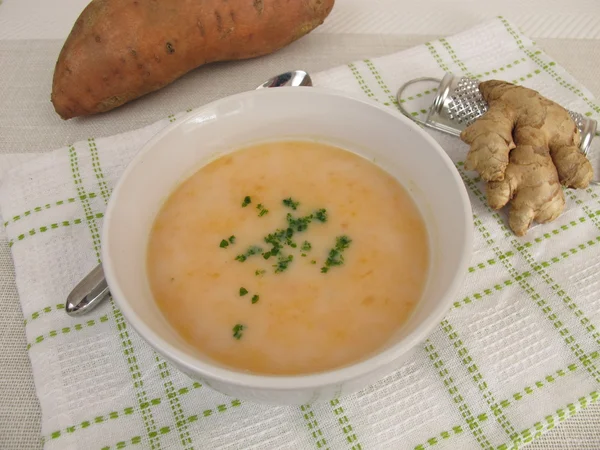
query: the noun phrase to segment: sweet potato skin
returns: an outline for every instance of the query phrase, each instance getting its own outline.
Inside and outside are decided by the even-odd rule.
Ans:
[[[245,59],[272,53],[308,33],[321,24],[333,8],[334,0],[92,0],[78,18],[60,53],[54,72],[51,100],[57,113],[65,119],[108,111],[134,99],[163,87],[195,68],[211,62]]]

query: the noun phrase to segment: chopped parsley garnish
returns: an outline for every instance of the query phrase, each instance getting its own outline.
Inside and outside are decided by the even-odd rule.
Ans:
[[[242,296],[246,296],[244,295],[248,294],[248,290],[246,288],[242,287],[239,290],[239,295]]]
[[[307,257],[306,253],[312,249],[312,245],[306,240],[301,244],[294,241],[293,237],[295,233],[306,231],[309,225],[315,218],[321,222],[327,221],[327,213],[325,209],[319,209],[313,213],[305,216],[295,217],[289,212],[286,216],[287,227],[277,229],[263,238],[264,242],[271,247],[267,250],[263,250],[261,247],[255,246],[250,247],[245,253],[238,255],[235,259],[241,262],[256,254],[261,254],[266,261],[272,257],[277,257],[277,263],[273,265],[276,273],[282,272],[286,270],[293,259],[293,255],[287,255],[284,249],[285,245],[293,249],[297,248],[301,249],[301,257]],[[284,205],[294,210],[297,208],[300,203],[290,198],[282,200]],[[255,207],[259,212],[259,217],[268,213],[268,208],[267,210],[261,202]],[[257,270],[256,275],[258,276],[264,273]],[[317,264],[314,260],[310,264]]]
[[[223,239],[220,243],[220,248],[227,248],[229,246],[229,242],[227,240]]]
[[[251,303],[254,304],[258,302],[259,300],[259,295],[255,295],[257,294],[253,295],[252,300],[251,298]]]
[[[274,268],[275,266],[275,273],[279,273],[285,271],[288,267],[291,261],[293,261],[293,255],[288,255],[287,257],[283,255],[280,255],[277,264],[273,265]]]
[[[274,246],[279,246],[281,245],[281,241],[285,238],[287,238],[288,234],[287,230],[277,229],[276,231],[267,235],[264,239],[265,242]],[[293,234],[293,230],[292,233],[290,234]]]
[[[306,253],[301,253],[301,257],[306,257],[307,256]]]
[[[255,271],[255,275],[257,276],[261,276],[264,275],[266,271],[263,269],[258,269]]]
[[[311,260],[311,264],[314,264],[312,265],[316,264],[316,260]]]
[[[325,265],[321,269],[321,273],[327,273],[331,267],[339,266],[344,263],[343,251],[348,248],[352,240],[346,235],[336,237],[336,243],[335,247],[330,250]]]
[[[299,202],[291,200],[293,199],[291,198],[287,198],[282,201],[284,205],[292,209],[292,210],[296,210],[299,204]]]
[[[257,246],[250,246],[246,253],[247,256],[250,256],[261,253],[263,252],[262,248],[261,248]]]
[[[259,203],[256,208],[259,212],[258,216],[261,217],[268,213],[269,212],[268,209],[264,208],[264,206],[263,205]]]
[[[232,330],[233,332],[233,337],[238,340],[242,337],[242,331],[246,328],[244,325],[240,324],[236,324],[233,328]]]
[[[336,238],[336,249],[340,251],[341,251],[349,247],[349,246],[352,241],[348,236],[344,235]]]
[[[335,249],[331,249],[325,264],[329,267],[334,266],[338,266],[343,264],[344,260],[342,253],[339,250]]]
[[[294,231],[288,228],[287,230],[277,229],[275,232],[271,233],[264,238],[264,241],[272,246],[269,252],[268,252],[263,255],[266,260],[271,256],[275,256],[278,255],[285,241],[289,246],[293,243],[290,238]]]
[[[312,220],[313,216],[312,214],[303,217],[295,218],[289,212],[286,217],[290,229],[294,231],[300,232],[305,231]]]
[[[293,234],[293,230],[290,228],[289,228],[285,231],[287,232],[287,236],[285,240],[286,245],[291,246],[289,247],[296,248],[297,246],[297,244],[293,241],[291,237]]]
[[[231,244],[234,244],[235,242],[235,236],[233,235],[228,238],[228,242]]]
[[[248,196],[244,197],[241,207],[245,207],[251,203],[251,197],[249,196]]]
[[[318,209],[314,214],[314,218],[319,221],[323,223],[325,223],[327,220],[327,211],[324,209]]]
[[[244,254],[237,255],[235,259],[236,260],[242,262],[246,261],[246,259],[254,255],[263,253],[263,249],[261,247],[257,246],[250,246]]]

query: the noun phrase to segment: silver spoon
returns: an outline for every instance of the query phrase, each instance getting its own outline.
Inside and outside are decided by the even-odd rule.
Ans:
[[[82,279],[70,293],[67,298],[65,306],[66,313],[70,316],[77,316],[82,315],[90,311],[100,304],[109,294],[109,289],[104,276],[102,265],[98,264],[93,270]]]
[[[77,316],[82,315],[90,311],[99,305],[110,293],[109,289],[104,276],[102,265],[98,264],[91,272],[82,279],[70,293],[67,298],[65,306],[66,313],[70,316]],[[286,72],[273,77],[261,84],[256,89],[290,86],[294,87],[301,86],[312,86],[312,80],[307,72],[300,70]]]
[[[307,72],[300,70],[296,70],[294,71],[286,72],[271,78],[260,85],[255,89],[269,88],[287,86],[297,87],[300,86],[312,86],[312,82],[311,78]]]

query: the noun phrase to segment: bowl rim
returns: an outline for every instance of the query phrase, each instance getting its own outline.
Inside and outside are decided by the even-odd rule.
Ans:
[[[437,141],[411,120],[399,112],[377,102],[355,94],[320,87],[277,87],[279,88],[247,91],[221,98],[190,111],[180,119],[164,128],[147,141],[127,166],[114,188],[106,209],[101,235],[101,253],[104,272],[112,297],[128,322],[144,341],[167,359],[202,379],[217,380],[222,383],[247,388],[274,391],[290,391],[302,389],[319,388],[336,385],[366,376],[396,361],[426,339],[447,313],[455,295],[462,284],[471,258],[473,238],[472,215],[471,203],[465,186],[451,159]],[[442,297],[432,311],[417,327],[414,331],[397,343],[358,362],[323,372],[294,375],[275,375],[246,373],[214,365],[192,357],[164,340],[142,320],[127,300],[121,289],[111,262],[110,235],[112,217],[125,181],[140,161],[162,138],[176,129],[203,115],[221,103],[258,96],[277,95],[281,92],[297,92],[302,95],[308,90],[313,94],[332,97],[342,97],[379,110],[396,118],[421,136],[435,151],[449,169],[459,191],[465,226],[460,230],[465,248],[455,269],[454,277]]]

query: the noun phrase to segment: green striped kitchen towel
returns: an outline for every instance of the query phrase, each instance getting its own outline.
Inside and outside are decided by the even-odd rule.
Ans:
[[[429,130],[451,156],[468,189],[474,212],[475,238],[471,267],[461,292],[445,319],[392,375],[354,395],[301,407],[275,407],[252,404],[222,395],[180,373],[161,358],[135,334],[114,304],[107,302],[84,318],[69,318],[63,311],[64,299],[79,279],[98,263],[103,214],[112,189],[128,162],[148,139],[181,115],[176,115],[140,130],[98,140],[92,138],[44,155],[9,172],[0,190],[0,207],[12,250],[35,382],[42,409],[42,434],[46,449],[142,448],[223,449],[497,449],[520,448],[597,399],[600,380],[600,189],[566,191],[568,209],[553,223],[535,226],[524,238],[516,238],[507,228],[504,213],[491,211],[486,205],[481,182],[462,166],[467,147],[458,139]],[[402,83],[417,76],[442,76],[447,71],[486,79],[499,78],[535,88],[568,108],[599,119],[600,108],[588,91],[506,20],[499,18],[463,33],[382,58],[357,62],[313,76],[315,84],[361,94],[396,109],[395,92]],[[401,102],[416,115],[424,115],[422,98],[433,93],[429,90],[409,92]]]

